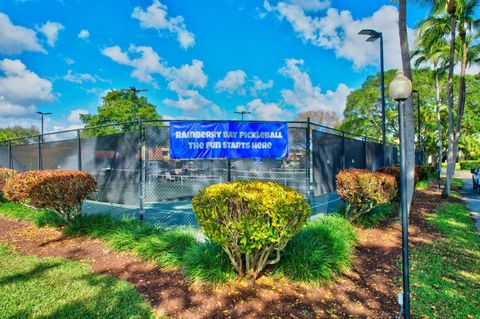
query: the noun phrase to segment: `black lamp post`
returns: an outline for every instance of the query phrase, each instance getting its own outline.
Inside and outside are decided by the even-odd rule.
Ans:
[[[144,209],[145,179],[144,173],[146,164],[144,160],[142,160],[142,148],[143,150],[142,141],[142,130],[141,117],[137,118],[136,114],[137,102],[137,93],[142,92],[148,91],[145,89],[138,89],[132,86],[128,89],[120,90],[126,92],[133,92],[133,112],[134,130],[137,125],[138,120],[138,130],[139,128],[138,137],[138,144],[139,158],[138,169],[140,173],[139,176],[140,181],[139,186],[139,199],[140,197],[139,210],[140,214],[139,218],[142,223],[144,222]]]
[[[53,113],[49,112],[43,112],[37,111],[36,113],[40,115],[41,115],[41,141],[43,144],[44,140],[44,116],[50,115]]]
[[[366,35],[370,36],[365,40],[368,42],[373,42],[380,38],[380,58],[381,80],[381,84],[382,106],[382,151],[383,165],[386,165],[386,126],[385,122],[386,120],[385,95],[384,72],[384,56],[383,41],[383,37],[382,33],[371,29],[364,29],[359,32],[360,35]]]
[[[133,94],[133,120],[136,126],[137,119],[136,115],[137,103],[137,95],[138,93],[148,91],[145,89],[136,89],[138,88],[131,86],[133,87],[129,87],[129,89],[124,89],[120,91],[128,92],[132,92]],[[140,121],[140,117],[138,120]]]
[[[241,116],[241,117],[242,122],[244,119],[244,115],[249,114],[251,114],[251,112],[245,111],[236,111],[233,113],[240,114]]]
[[[411,95],[412,89],[412,85],[410,80],[404,76],[403,71],[398,71],[396,77],[390,84],[389,90],[392,99],[398,102],[399,129],[400,151],[400,179],[401,183],[400,190],[400,199],[402,230],[402,260],[403,282],[403,301],[402,306],[404,313],[404,319],[410,319],[409,283],[409,258],[408,235],[408,223],[409,209],[407,193],[406,158],[406,143],[404,112],[404,101]]]
[[[416,93],[417,95],[417,146],[419,153],[422,149],[421,148],[421,127],[420,100],[420,94],[418,90],[413,90],[412,93]],[[423,161],[423,157],[418,159],[418,164],[421,164]]]

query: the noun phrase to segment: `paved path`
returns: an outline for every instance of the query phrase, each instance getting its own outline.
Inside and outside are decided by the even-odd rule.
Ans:
[[[473,190],[471,175],[469,172],[456,172],[455,177],[463,179],[463,185],[459,191],[463,197],[462,199],[465,203],[473,218],[477,229],[477,233],[480,233],[480,195],[477,190]]]

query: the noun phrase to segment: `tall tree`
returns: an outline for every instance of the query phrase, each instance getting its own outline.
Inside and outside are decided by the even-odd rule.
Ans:
[[[433,75],[435,82],[435,108],[437,131],[438,146],[437,165],[437,169],[440,176],[442,172],[443,147],[442,136],[441,105],[441,92],[440,79],[446,72],[448,57],[448,43],[441,34],[440,35],[435,31],[437,25],[433,17],[429,17],[421,22],[417,28],[418,33],[417,36],[418,40],[412,53],[415,67],[417,68],[424,64],[431,64],[433,68]]]
[[[414,189],[415,154],[415,146],[414,142],[415,128],[415,120],[412,99],[411,96],[405,103],[404,112],[405,110],[405,142],[404,140],[406,151],[406,165],[407,183],[406,187],[407,191],[408,204],[410,204],[413,197]],[[408,38],[406,20],[407,13],[406,0],[399,0],[399,34],[403,69],[405,76],[409,78],[412,82],[412,71],[410,61],[410,54],[408,42]]]
[[[24,144],[29,143],[36,142],[36,138],[31,136],[39,135],[40,133],[37,127],[32,127],[28,128],[17,125],[11,126],[13,127],[0,128],[0,141],[5,140],[16,139],[11,142],[13,144]]]
[[[295,119],[297,121],[305,121],[309,118],[315,123],[323,125],[328,127],[335,128],[341,124],[341,121],[336,112],[331,111],[327,111],[320,110],[316,111],[309,111],[298,114]]]
[[[474,62],[478,58],[470,54],[471,47],[475,46],[476,41],[472,39],[476,33],[471,33],[476,31],[480,25],[480,19],[475,19],[475,10],[478,5],[478,0],[469,0],[465,5],[460,8],[457,13],[458,17],[458,38],[459,36],[461,46],[459,52],[461,56],[460,59],[460,69],[459,90],[458,105],[456,115],[456,120],[453,150],[453,162],[448,164],[451,166],[449,175],[447,169],[447,174],[446,185],[448,182],[448,189],[449,191],[455,169],[455,165],[457,158],[459,143],[461,136],[462,121],[465,109],[466,91],[466,70],[470,63]],[[449,193],[444,193],[445,197],[449,195]]]
[[[123,132],[128,132],[133,130],[134,124],[121,124],[125,122],[132,122],[134,119],[134,113],[133,94],[131,91],[111,90],[103,99],[103,104],[99,106],[95,115],[87,114],[81,114],[80,119],[85,124],[85,128],[90,128],[98,126],[111,125],[113,126],[85,130],[83,133],[84,136],[94,136],[118,133]],[[142,120],[160,120],[161,116],[157,113],[156,106],[148,102],[147,98],[143,97],[137,97],[136,116]]]
[[[367,136],[381,140],[382,136],[382,124],[381,101],[380,82],[381,74],[379,73],[367,77],[366,81],[362,84],[361,88],[354,91],[349,94],[344,112],[344,118],[340,128],[345,131]],[[392,142],[396,141],[398,118],[396,104],[387,94],[386,99],[386,137],[388,142]],[[385,72],[385,79],[386,89],[388,92],[388,86],[395,76],[395,70]]]

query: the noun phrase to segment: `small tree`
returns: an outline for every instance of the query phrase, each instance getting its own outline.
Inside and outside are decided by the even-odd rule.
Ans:
[[[201,191],[199,195],[194,198],[192,205],[197,219],[205,234],[212,242],[221,246],[228,256],[239,275],[246,276],[251,279],[256,279],[262,270],[269,264],[275,264],[280,260],[281,252],[292,237],[297,234],[305,223],[311,212],[309,205],[304,200],[303,195],[294,190],[272,182],[248,181],[237,181],[228,183],[212,185]]]

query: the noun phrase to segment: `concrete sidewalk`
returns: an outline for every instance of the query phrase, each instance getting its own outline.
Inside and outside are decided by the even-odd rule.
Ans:
[[[463,180],[463,184],[459,191],[463,198],[462,199],[466,205],[474,221],[478,233],[480,234],[480,195],[478,190],[473,190],[473,185],[470,172],[455,172],[455,177]]]

